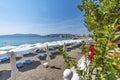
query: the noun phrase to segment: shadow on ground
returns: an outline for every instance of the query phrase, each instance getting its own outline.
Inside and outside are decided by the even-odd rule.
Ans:
[[[24,57],[30,57],[38,55],[36,54],[28,54],[24,55]]]
[[[28,71],[34,69],[40,65],[41,64],[40,61],[33,61],[33,63],[32,63],[28,65],[29,64],[24,64],[22,68],[18,68],[19,71],[22,72]]]
[[[4,70],[0,71],[0,80],[8,80],[6,79],[10,78],[11,71],[9,70]]]
[[[4,62],[0,62],[0,64],[5,64],[10,63],[10,59],[8,59],[8,60]],[[16,61],[18,61],[23,58],[21,57],[16,57]]]
[[[50,68],[55,69],[61,70],[61,68],[54,66],[50,66]]]

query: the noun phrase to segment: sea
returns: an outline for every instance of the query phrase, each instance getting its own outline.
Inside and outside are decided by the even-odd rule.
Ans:
[[[58,38],[54,37],[56,38],[46,37],[32,36],[0,36],[0,47],[9,46],[18,46],[24,44],[30,44],[41,43],[48,42],[57,41],[66,40],[68,39]]]

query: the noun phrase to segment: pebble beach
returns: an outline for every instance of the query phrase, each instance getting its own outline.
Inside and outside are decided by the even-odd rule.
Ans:
[[[47,61],[45,60],[41,60],[37,58],[37,54],[38,55],[43,53],[37,53],[34,55],[23,57],[21,57],[17,58],[17,61],[21,61],[25,59],[29,59],[33,60],[33,63],[28,65],[27,64],[23,64],[25,65],[21,68],[18,68],[18,72],[16,78],[16,80],[63,80],[63,72],[65,68],[64,64],[64,60],[62,56],[59,54],[60,55],[55,55],[54,58],[49,61],[49,67],[47,68],[43,67],[43,63]],[[11,67],[9,59],[7,62],[1,63],[0,64],[0,80],[11,80]],[[78,60],[82,57],[81,50],[80,48],[77,48],[73,49],[67,52],[71,58]]]

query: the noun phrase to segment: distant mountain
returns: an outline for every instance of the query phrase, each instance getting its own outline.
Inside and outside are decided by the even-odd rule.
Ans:
[[[48,34],[50,35],[46,35],[46,37],[54,37],[65,38],[69,38],[80,37],[80,35],[74,34]]]
[[[11,35],[0,35],[2,37],[24,37],[28,36],[33,37],[41,37],[41,35],[35,34],[13,34]]]
[[[44,35],[32,34],[13,34],[11,35],[0,35],[0,37],[44,37],[57,38],[70,38],[68,39],[73,38],[71,39],[76,38],[80,38],[81,36],[82,35],[74,34],[52,34],[46,35],[42,36]]]

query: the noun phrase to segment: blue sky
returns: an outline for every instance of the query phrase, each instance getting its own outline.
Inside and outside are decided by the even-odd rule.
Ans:
[[[82,34],[86,33],[88,32],[86,28],[85,28],[83,24],[84,16],[83,18],[83,13],[78,10],[77,5],[81,3],[80,0],[0,0],[0,35],[9,34],[22,33],[26,34],[29,33],[45,35],[48,34],[65,33]]]

